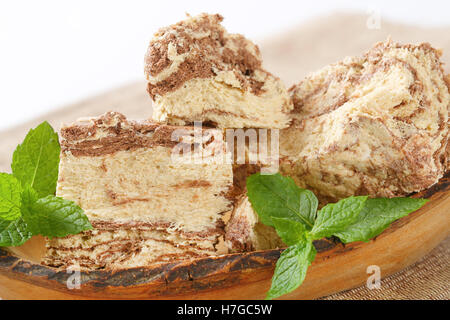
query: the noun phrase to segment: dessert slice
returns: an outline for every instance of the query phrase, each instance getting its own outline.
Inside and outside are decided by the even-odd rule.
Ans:
[[[241,35],[228,33],[219,23],[224,19],[219,15],[201,14],[160,30],[155,35],[149,46],[145,60],[145,72],[148,83],[148,91],[153,101],[153,120],[166,121],[172,124],[183,124],[198,121],[210,122],[221,128],[286,128],[290,120],[287,114],[292,108],[289,96],[281,80],[263,69],[259,48]]]
[[[347,58],[341,62],[326,67],[310,75],[303,81],[291,88],[290,92],[294,105],[292,126],[280,132],[281,172],[294,178],[299,186],[310,189],[321,197],[322,202],[333,201],[352,195],[368,195],[382,197],[402,196],[428,188],[438,182],[447,169],[448,113],[450,102],[449,88],[445,81],[439,52],[428,44],[414,45],[402,45],[389,41],[377,44],[364,55],[360,57]]]
[[[226,161],[225,146],[219,129],[201,129],[199,140],[193,127],[176,127],[146,122],[127,121],[122,114],[110,112],[98,118],[78,122],[61,129],[61,157],[57,195],[76,202],[85,212],[93,226],[94,230],[60,239],[55,238],[47,242],[47,254],[42,262],[55,267],[77,264],[86,269],[104,268],[109,269],[140,266],[179,259],[215,255],[218,238],[223,234],[222,214],[231,209],[231,202],[228,197],[233,181],[231,164]],[[198,152],[189,152],[202,146],[201,160]]]
[[[242,252],[282,248],[287,247],[280,238],[274,228],[261,223],[257,214],[253,209],[245,192],[237,202],[226,227],[225,240],[225,244],[231,252]]]

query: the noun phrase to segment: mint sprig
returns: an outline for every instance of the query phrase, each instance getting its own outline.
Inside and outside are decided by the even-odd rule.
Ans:
[[[82,231],[93,229],[82,209],[73,202],[55,196],[58,175],[60,147],[57,134],[48,123],[44,122],[34,129],[30,130],[23,142],[15,150],[11,167],[14,174],[0,173],[0,246],[19,246],[26,242],[31,236],[39,234],[50,238],[55,237],[62,237],[72,234],[76,234]]]
[[[273,299],[293,291],[301,285],[305,278],[308,267],[314,260],[316,252],[312,240],[335,236],[345,243],[357,241],[368,241],[383,232],[392,222],[421,208],[428,200],[413,198],[384,198],[370,199],[366,196],[353,196],[325,206],[317,211],[318,200],[312,192],[298,187],[291,178],[279,174],[269,175],[262,175],[258,173],[247,178],[248,197],[252,206],[264,224],[274,227],[280,237],[289,247],[283,251],[276,265],[271,287],[267,295],[267,299]]]

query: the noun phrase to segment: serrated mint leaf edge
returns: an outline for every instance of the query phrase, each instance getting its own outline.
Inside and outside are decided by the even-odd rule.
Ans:
[[[0,173],[0,182],[1,186],[0,191],[0,203],[4,202],[6,207],[8,208],[7,211],[0,212],[0,218],[7,220],[15,220],[21,216],[21,211],[20,209],[22,200],[21,195],[22,188],[20,182],[13,175],[5,173]],[[3,194],[3,192],[7,192],[9,194]]]
[[[301,190],[301,194],[299,195],[303,196],[302,195],[308,199],[308,205],[309,209],[308,217],[309,219],[312,224],[311,228],[314,225],[317,218],[317,211],[319,202],[318,199],[313,192],[307,189],[298,188]]]
[[[372,230],[368,230],[369,236],[356,236],[351,234],[356,232],[351,228],[358,228],[358,224],[365,222],[363,221],[356,221],[345,229],[334,234],[333,235],[339,238],[345,244],[358,241],[367,242],[384,232],[392,223],[418,210],[422,207],[429,202],[429,199],[402,197],[403,198],[376,198],[367,200],[366,205],[371,202],[375,201],[384,200],[391,201],[395,199],[409,199],[413,201],[417,202],[417,207],[411,210],[406,210],[399,214],[395,216],[385,217],[387,216],[381,216],[386,219],[378,226],[371,225]],[[359,216],[359,219],[364,219],[370,215],[375,213],[365,212],[365,210],[371,210],[364,207]],[[400,208],[396,210],[402,210]]]
[[[15,220],[6,220],[0,219],[0,226],[5,226],[0,232],[0,247],[7,247],[11,246],[15,247],[23,244],[32,237],[32,233],[28,229],[26,222],[21,217]],[[20,239],[19,241],[15,241],[14,237],[19,237]],[[8,239],[9,241],[5,240]]]
[[[33,234],[38,234],[49,237],[50,239],[54,237],[63,237],[80,233],[80,232],[93,229],[92,226],[84,212],[75,202],[58,197],[49,195],[36,201],[28,207],[28,211],[24,216],[25,221],[28,223],[30,230]],[[68,215],[63,216],[64,210]]]
[[[46,121],[44,121],[35,128],[29,130],[23,142],[17,146],[13,154],[13,159],[11,164],[11,168],[14,176],[20,181],[23,186],[29,185],[35,189],[41,198],[42,197],[55,194],[60,158],[60,148],[58,135],[50,124]],[[51,148],[55,148],[54,153],[54,159],[44,159],[48,162],[50,161],[55,162],[55,167],[41,175],[48,177],[49,181],[45,184],[51,187],[46,187],[42,190],[35,186],[37,177],[43,156],[42,154],[44,147],[51,143],[55,143]],[[35,138],[38,140],[39,151],[39,155],[35,164],[28,149],[30,141],[38,134],[41,135]],[[44,141],[44,135],[48,135],[48,140]],[[32,172],[32,176],[30,179],[30,172]],[[26,158],[27,161],[21,160]],[[28,166],[30,163],[32,167]]]
[[[295,245],[289,247],[282,252],[277,262],[274,274],[272,278],[272,282],[271,287],[266,296],[266,300],[271,300],[280,297],[297,289],[303,282],[306,276],[309,267],[315,258],[316,250],[311,240],[305,242],[301,242]],[[290,261],[294,261],[286,268],[285,264]],[[280,280],[280,278],[284,273],[288,274]],[[290,254],[289,260],[286,260]],[[297,279],[292,277],[297,276]],[[284,281],[281,284],[280,281]]]
[[[310,233],[314,240],[316,240],[332,236],[337,230],[342,229],[349,225],[353,224],[357,220],[360,213],[364,207],[364,205],[368,198],[368,196],[352,196],[333,203],[329,203],[320,210],[318,212],[316,221]],[[344,215],[339,224],[338,214],[345,214],[344,210],[348,210],[347,216]],[[344,205],[348,202],[350,206],[342,208],[339,211],[335,212],[338,208],[339,205]],[[356,204],[355,208],[349,208],[353,203]],[[335,220],[333,226],[333,219]]]

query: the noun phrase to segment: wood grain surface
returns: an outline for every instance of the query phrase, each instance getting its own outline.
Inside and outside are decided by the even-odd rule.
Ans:
[[[83,283],[82,290],[68,290],[66,284],[68,274],[44,267],[0,251],[0,298],[26,299],[132,298],[144,298],[239,299],[262,298],[269,286],[274,264],[280,253],[279,249],[261,252],[232,255],[215,258],[201,259],[193,263],[186,261],[162,266],[112,272],[97,271],[82,274]],[[375,240],[368,243],[357,243],[345,246],[333,243],[323,243],[303,285],[287,297],[299,299],[315,298],[364,284],[367,278],[366,267],[372,264],[379,265],[386,276],[404,268],[418,260],[449,235],[450,224],[448,212],[450,204],[448,178],[441,181],[438,187],[427,191],[425,195],[433,199],[426,206],[412,215],[400,220]],[[450,27],[430,29],[398,25],[385,21],[381,21],[381,28],[377,30],[368,29],[366,25],[367,16],[343,14],[335,14],[310,21],[270,39],[262,40],[260,44],[266,67],[285,81],[288,86],[299,81],[308,73],[348,55],[361,54],[375,42],[385,40],[390,34],[395,41],[406,42],[429,42],[434,46],[443,49],[443,62],[450,63]],[[66,107],[0,133],[0,171],[10,171],[9,166],[13,150],[29,129],[46,119],[56,128],[79,117],[94,116],[110,110],[119,111],[131,118],[148,118],[151,114],[151,102],[145,90],[145,82],[137,82]],[[38,237],[19,253],[25,257],[36,251],[34,245],[42,245]]]

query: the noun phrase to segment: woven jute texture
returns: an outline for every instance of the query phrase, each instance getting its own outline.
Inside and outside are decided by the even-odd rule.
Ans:
[[[381,285],[379,289],[369,289],[365,286],[342,292],[322,298],[325,300],[382,300],[391,299],[399,300],[412,299],[439,299],[446,300],[450,299],[450,237],[449,237],[422,259],[411,266],[386,278],[381,280]]]
[[[434,28],[424,28],[396,24],[385,20],[373,21],[374,17],[361,15],[336,13],[332,15],[317,18],[303,23],[282,34],[259,41],[266,68],[279,77],[289,86],[301,80],[305,75],[327,64],[338,61],[348,55],[356,55],[361,54],[377,42],[386,40],[390,35],[394,41],[413,43],[430,42],[434,47],[443,49],[442,61],[446,63],[446,69],[449,73],[450,57],[450,27]],[[28,130],[44,120],[49,121],[56,129],[63,123],[70,123],[79,117],[94,116],[110,110],[121,112],[130,118],[148,118],[151,114],[151,102],[145,89],[145,83],[142,81],[109,91],[103,94],[60,109],[13,128],[0,132],[0,171],[10,171],[9,166],[13,150],[23,138]],[[325,299],[450,299],[450,237],[419,262],[400,272],[383,280],[380,290],[368,290],[365,286],[330,296]],[[31,84],[24,83],[24,94],[26,94],[26,86]]]

